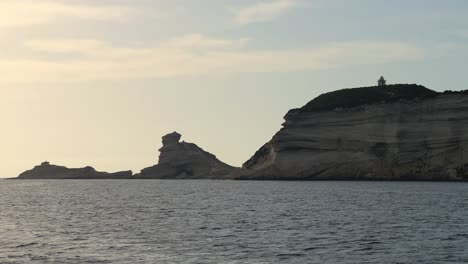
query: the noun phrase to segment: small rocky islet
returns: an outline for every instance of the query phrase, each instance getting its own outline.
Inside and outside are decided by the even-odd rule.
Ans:
[[[347,89],[326,93],[316,98],[301,108],[290,110],[284,118],[283,128],[247,161],[239,169],[222,162],[213,155],[192,143],[180,142],[181,136],[177,131],[162,137],[163,146],[160,150],[159,163],[134,175],[129,171],[112,173],[98,172],[93,168],[69,169],[65,167],[52,165],[46,162],[19,175],[18,179],[229,179],[252,180],[385,180],[468,181],[468,91],[455,92],[449,91],[440,93],[417,84],[401,84],[389,85],[381,78],[378,86]]]
[[[240,169],[226,164],[217,159],[215,155],[207,152],[193,143],[180,142],[181,134],[174,132],[166,135],[162,139],[163,145],[160,150],[159,163],[151,167],[143,169],[140,173],[133,175],[132,171],[117,172],[115,173],[97,172],[94,168],[90,167],[75,169],[71,169],[61,166],[52,165],[47,161],[38,166],[19,175],[17,179],[234,179],[240,175]]]
[[[104,172],[100,172],[96,171],[93,167],[88,166],[83,168],[69,168],[62,166],[53,165],[48,162],[44,162],[30,170],[24,172],[19,175],[17,179],[132,179],[132,171],[126,171],[111,173]]]

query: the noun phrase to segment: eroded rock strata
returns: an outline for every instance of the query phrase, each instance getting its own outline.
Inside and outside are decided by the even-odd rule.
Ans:
[[[17,179],[131,179],[132,175],[132,171],[125,171],[113,173],[101,172],[96,171],[93,167],[77,168],[69,168],[62,166],[51,165],[49,162],[45,162],[40,165],[19,175]]]
[[[180,142],[181,136],[179,133],[175,132],[162,137],[163,146],[160,150],[159,163],[156,165],[142,170],[140,174],[137,174],[133,177],[141,179],[232,179],[238,175],[239,169],[226,164],[217,159],[216,156],[205,151],[193,143]]]
[[[451,93],[437,93],[419,85],[391,85],[391,86],[348,89],[325,94],[315,99],[302,108],[291,110],[285,117],[283,128],[250,159],[243,166],[241,179],[298,180],[468,180],[468,96],[467,92]]]

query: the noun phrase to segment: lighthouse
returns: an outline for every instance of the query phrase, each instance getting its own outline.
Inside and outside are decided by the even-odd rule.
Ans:
[[[379,87],[384,86],[386,86],[386,81],[382,75],[378,81],[378,85]]]

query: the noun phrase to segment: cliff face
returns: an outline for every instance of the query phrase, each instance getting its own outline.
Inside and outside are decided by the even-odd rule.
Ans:
[[[366,94],[359,89],[343,90],[318,97],[302,108],[291,110],[285,117],[283,128],[250,159],[243,166],[241,179],[324,180],[468,180],[468,97],[466,93],[439,94],[421,86],[403,85],[396,87],[378,87],[366,88]],[[363,100],[361,104],[349,99],[354,97]]]
[[[113,173],[99,172],[92,167],[78,168],[68,168],[61,166],[52,165],[47,162],[45,162],[40,165],[35,167],[31,170],[24,172],[18,176],[18,179],[129,179],[133,176],[131,171],[126,171]]]
[[[159,163],[156,165],[142,170],[141,173],[134,176],[135,178],[152,179],[233,179],[238,173],[239,169],[228,165],[218,160],[215,155],[208,153],[193,143],[180,142],[181,135],[175,132],[163,137],[163,146],[160,150]]]

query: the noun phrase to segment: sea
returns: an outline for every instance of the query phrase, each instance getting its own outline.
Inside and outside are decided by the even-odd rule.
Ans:
[[[468,183],[401,182],[299,182],[224,181],[116,180],[27,180],[23,181],[1,180],[0,185],[0,263],[201,263],[332,263],[468,263]]]

